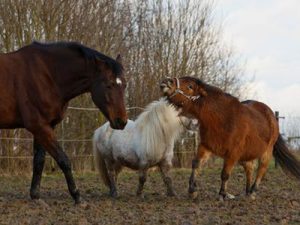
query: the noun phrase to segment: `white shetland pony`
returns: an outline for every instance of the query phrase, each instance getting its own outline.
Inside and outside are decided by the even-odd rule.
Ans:
[[[95,161],[103,181],[110,189],[110,194],[113,198],[117,196],[116,182],[118,174],[121,170],[123,166],[139,171],[139,183],[137,191],[137,195],[141,195],[147,175],[147,170],[151,167],[158,166],[160,170],[163,180],[167,188],[167,195],[171,196],[175,195],[172,185],[172,181],[168,172],[172,165],[174,141],[178,138],[183,126],[188,124],[190,120],[184,117],[179,117],[179,112],[163,98],[148,105],[146,109],[141,113],[135,121],[129,120],[124,130],[114,130],[106,123],[95,131],[93,139],[93,145]]]

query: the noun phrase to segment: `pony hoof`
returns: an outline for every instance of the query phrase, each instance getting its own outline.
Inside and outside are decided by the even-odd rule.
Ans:
[[[198,193],[199,192],[195,191],[191,193],[189,193],[189,197],[193,200],[197,199],[198,197]]]
[[[227,199],[231,200],[235,199],[235,196],[229,193],[226,193],[225,199]]]
[[[145,199],[145,197],[144,193],[137,193],[137,197],[141,199]]]
[[[251,200],[256,200],[256,194],[254,193],[250,193],[252,194],[248,195]]]
[[[236,199],[235,198],[235,196],[231,194],[227,193],[224,195],[219,195],[219,201],[232,200]]]
[[[113,198],[117,198],[118,197],[118,193],[117,192],[114,192],[110,193],[110,196]]]

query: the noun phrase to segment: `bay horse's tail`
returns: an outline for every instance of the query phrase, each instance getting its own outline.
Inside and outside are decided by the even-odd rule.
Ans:
[[[287,144],[284,140],[280,134],[274,146],[273,155],[277,161],[284,171],[289,173],[291,174],[299,180],[300,180],[300,162],[289,150]]]

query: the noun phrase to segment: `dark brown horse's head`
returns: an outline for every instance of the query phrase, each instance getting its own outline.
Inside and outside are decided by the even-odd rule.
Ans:
[[[110,124],[113,129],[123,129],[127,122],[127,116],[124,99],[124,95],[125,91],[126,83],[123,72],[123,68],[121,62],[121,58],[119,54],[116,61],[105,61],[98,58],[96,59],[97,71],[102,76],[96,75],[91,88],[91,92],[92,98],[97,107],[101,110],[105,117],[109,120]]]
[[[171,103],[179,107],[189,108],[188,107],[189,105],[195,101],[199,101],[199,100],[207,95],[206,91],[204,89],[201,84],[203,84],[201,81],[195,78],[191,77],[182,77],[180,78],[167,78],[163,80],[160,84],[160,87],[163,95],[166,96]]]

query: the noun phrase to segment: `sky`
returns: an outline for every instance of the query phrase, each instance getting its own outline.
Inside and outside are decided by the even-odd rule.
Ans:
[[[247,62],[246,71],[246,75],[249,79],[254,76],[254,80],[250,83],[251,87],[250,97],[268,104],[273,110],[279,111],[281,115],[287,115],[300,116],[300,0],[216,0],[216,7],[215,16],[222,21],[223,27],[223,38],[226,43],[233,46],[237,54],[241,55]]]

